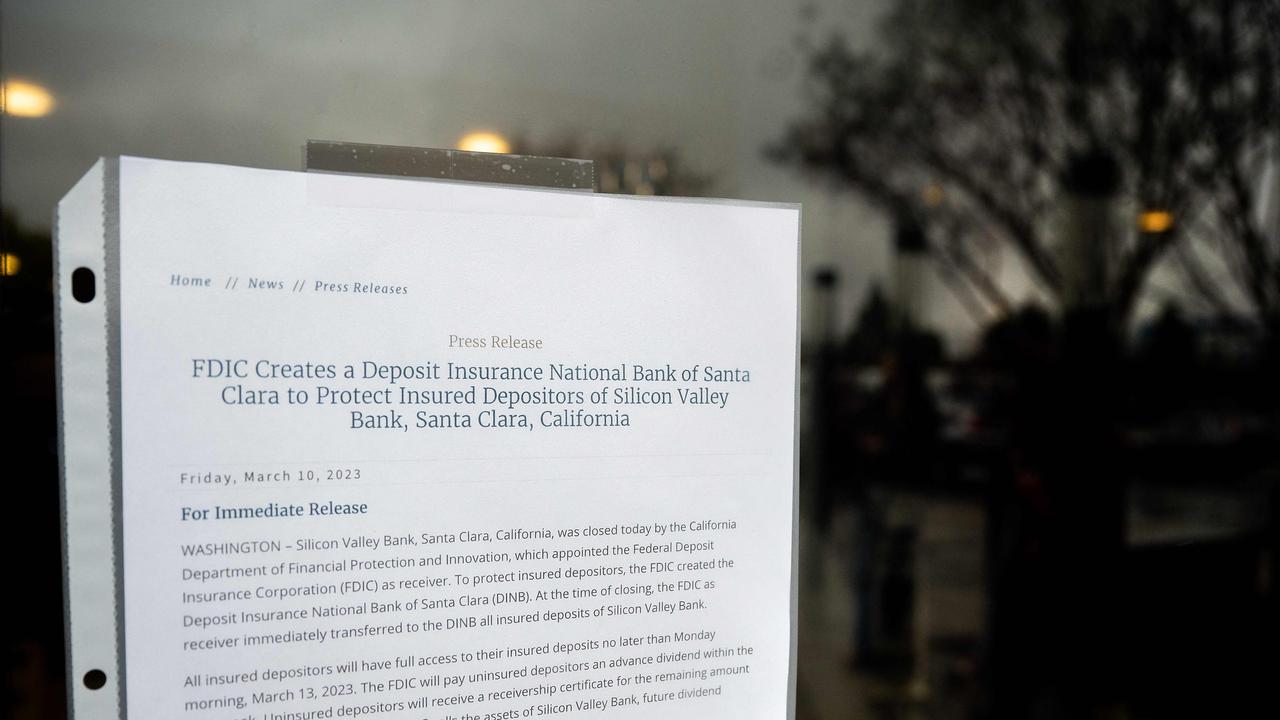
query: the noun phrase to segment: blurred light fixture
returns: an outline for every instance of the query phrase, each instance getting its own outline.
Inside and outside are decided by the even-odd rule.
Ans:
[[[0,253],[0,276],[8,277],[16,275],[19,271],[21,267],[21,260],[17,255],[10,253]]]
[[[944,197],[944,192],[941,186],[936,183],[931,183],[924,188],[922,195],[922,199],[927,207],[937,207],[942,204]]]
[[[15,80],[4,81],[0,97],[2,114],[23,117],[42,117],[52,111],[54,104],[53,96],[49,91],[37,84]]]
[[[1138,226],[1141,231],[1145,233],[1160,233],[1168,231],[1173,225],[1173,214],[1167,211],[1153,210],[1148,210],[1140,213],[1138,217]]]
[[[457,149],[464,151],[473,152],[507,154],[511,152],[511,144],[506,138],[499,134],[487,131],[470,132],[459,140]]]

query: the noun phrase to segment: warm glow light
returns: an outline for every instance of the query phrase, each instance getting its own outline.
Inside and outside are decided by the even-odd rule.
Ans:
[[[1166,211],[1153,211],[1141,212],[1138,217],[1138,226],[1141,231],[1145,233],[1160,233],[1168,231],[1173,225],[1173,217],[1171,213]]]
[[[506,154],[511,152],[511,145],[507,139],[496,133],[484,131],[468,133],[458,142],[458,150],[473,152]]]
[[[21,81],[8,81],[3,84],[2,96],[3,114],[22,117],[41,117],[52,111],[54,104],[53,96],[44,88],[38,85]]]
[[[922,193],[923,200],[926,206],[931,207],[937,207],[942,204],[945,196],[943,189],[940,185],[933,183],[925,187]]]
[[[0,276],[13,276],[17,274],[21,267],[21,262],[19,257],[11,253],[0,253]]]

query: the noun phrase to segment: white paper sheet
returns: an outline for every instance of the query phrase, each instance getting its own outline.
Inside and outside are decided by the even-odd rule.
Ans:
[[[122,158],[119,167],[119,373],[125,700],[128,718],[500,718],[557,717],[782,718],[791,712],[798,208],[721,202],[666,201],[440,182],[294,173]]]

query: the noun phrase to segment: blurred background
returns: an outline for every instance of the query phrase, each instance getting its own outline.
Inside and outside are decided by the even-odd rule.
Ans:
[[[804,203],[804,262],[801,586],[798,718],[1063,718],[1280,717],[1280,63],[1280,0],[838,0],[441,2],[259,2],[7,0],[0,4],[0,207],[0,370],[8,577],[16,579],[5,626],[5,709],[12,718],[65,717],[50,242],[53,206],[98,156],[120,154],[298,170],[307,138],[594,158],[599,192],[713,196]]]

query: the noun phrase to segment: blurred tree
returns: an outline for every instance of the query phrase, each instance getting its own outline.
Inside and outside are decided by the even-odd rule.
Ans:
[[[1280,168],[1280,57],[1276,48],[1277,0],[901,0],[887,16],[881,49],[855,53],[840,37],[807,48],[811,97],[805,113],[769,151],[777,160],[837,178],[896,215],[914,214],[926,229],[930,252],[954,288],[958,277],[998,315],[1015,305],[981,258],[981,249],[997,242],[1015,249],[1045,297],[1065,307],[1088,305],[1103,310],[1115,328],[1126,325],[1150,272],[1170,249],[1196,231],[1207,234],[1256,312],[1280,329],[1280,238],[1275,223],[1277,183],[1266,176]],[[1184,253],[1178,257],[1191,285],[1224,306],[1221,272],[1206,271],[1199,253]]]

